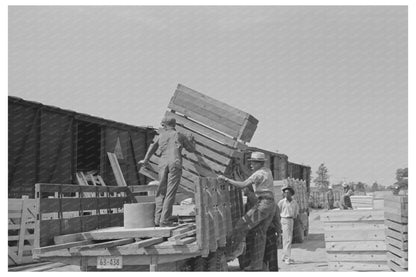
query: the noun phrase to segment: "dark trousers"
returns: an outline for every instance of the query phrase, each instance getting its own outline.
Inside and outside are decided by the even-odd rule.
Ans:
[[[182,174],[182,166],[179,162],[166,165],[161,165],[159,168],[159,181],[160,183],[156,195],[155,200],[156,204],[155,213],[155,217],[154,221],[156,225],[167,223],[172,214],[172,208],[174,203],[177,190],[179,186]]]
[[[266,232],[273,218],[275,209],[275,203],[273,199],[260,199],[237,223],[233,231],[232,236],[233,243],[237,244],[244,240],[248,232],[250,231],[255,234],[253,240],[251,252],[250,250],[250,268],[253,270],[257,270],[261,271],[263,268],[263,259],[265,251],[266,239],[267,235]]]

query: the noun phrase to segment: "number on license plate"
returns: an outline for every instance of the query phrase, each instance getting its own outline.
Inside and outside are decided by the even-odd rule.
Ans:
[[[115,256],[111,256],[105,257],[107,256],[103,256],[101,257],[97,257],[97,269],[121,269],[122,267],[122,258],[121,256],[113,257]]]

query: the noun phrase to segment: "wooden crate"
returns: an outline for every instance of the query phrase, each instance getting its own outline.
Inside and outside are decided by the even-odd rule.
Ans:
[[[387,253],[388,265],[392,271],[408,271],[408,196],[402,196],[392,195],[384,199],[385,215],[385,224],[387,228],[386,233]]]
[[[373,196],[369,195],[354,195],[350,197],[353,209],[372,209],[373,207]]]
[[[32,250],[34,246],[34,233],[36,214],[36,210],[35,199],[24,198],[20,199],[8,199],[8,265],[19,265],[33,262],[32,255]]]
[[[168,108],[173,110],[213,128],[234,138],[239,139],[245,142],[249,142],[254,134],[258,123],[257,119],[247,113],[233,107],[203,94],[179,84],[169,104]]]
[[[387,260],[387,255],[385,238],[384,211],[380,210],[331,210],[321,215],[321,220],[324,225],[325,241],[329,269],[333,271],[388,271]]]
[[[171,100],[165,115],[176,119],[176,129],[180,132],[186,135],[192,135],[196,143],[196,153],[190,153],[183,149],[183,172],[181,180],[181,186],[186,190],[190,192],[195,192],[195,179],[199,177],[213,177],[219,174],[230,175],[232,171],[236,159],[242,159],[243,155],[242,151],[248,148],[242,141],[248,141],[243,139],[250,137],[254,134],[255,128],[257,121],[250,115],[202,94],[180,85],[179,85]],[[157,153],[150,158],[150,167],[142,167],[139,172],[157,181],[158,173],[159,155]],[[237,132],[236,125],[239,128],[240,136],[234,132]],[[233,123],[228,122],[229,119],[235,122]]]

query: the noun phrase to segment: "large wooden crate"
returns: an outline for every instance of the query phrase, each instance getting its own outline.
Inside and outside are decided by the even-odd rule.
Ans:
[[[326,251],[329,269],[333,271],[388,271],[387,261],[385,235],[384,210],[332,210],[321,215],[321,220],[324,226]]]
[[[385,213],[385,223],[387,228],[386,233],[388,267],[393,271],[408,271],[408,196],[401,196],[393,195],[384,199]]]
[[[32,250],[34,246],[34,233],[36,214],[36,210],[35,199],[23,198],[21,199],[8,199],[8,265],[16,265],[30,263],[33,261],[32,256]]]
[[[373,202],[374,200],[372,195],[354,195],[350,197],[353,209],[372,209],[373,207]]]

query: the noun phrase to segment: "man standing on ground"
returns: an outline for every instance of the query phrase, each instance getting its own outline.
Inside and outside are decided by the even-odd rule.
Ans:
[[[183,134],[179,133],[175,128],[176,124],[176,120],[173,118],[166,117],[162,120],[161,124],[163,128],[156,140],[149,148],[144,159],[138,162],[141,165],[148,166],[150,157],[158,150],[160,151],[159,174],[159,185],[155,199],[156,203],[154,225],[162,227],[173,225],[169,220],[172,214],[172,208],[174,203],[177,190],[179,186],[182,174],[182,149],[184,148],[190,152],[195,152],[195,145],[192,137],[188,138]]]
[[[239,181],[232,180],[222,175],[217,178],[220,180],[225,181],[236,187],[241,188],[252,186],[255,194],[258,200],[256,204],[238,221],[232,233],[231,237],[232,245],[238,245],[237,249],[228,255],[228,261],[241,255],[244,249],[245,245],[244,241],[248,231],[255,228],[256,234],[254,238],[253,248],[251,252],[250,265],[244,270],[249,271],[263,271],[263,259],[265,251],[266,239],[266,233],[270,224],[273,219],[275,208],[273,189],[273,177],[270,169],[264,166],[265,160],[265,154],[261,152],[253,152],[250,159],[251,167],[255,172],[246,180],[241,182]]]
[[[281,223],[282,229],[282,233],[283,253],[282,260],[287,264],[293,263],[293,260],[291,258],[291,247],[293,236],[293,230],[294,220],[299,214],[299,207],[295,199],[292,198],[295,192],[293,188],[289,186],[282,187],[282,190],[285,198],[279,201],[278,206],[280,210]]]
[[[329,185],[328,188],[328,190],[326,194],[327,205],[327,209],[329,210],[334,209],[334,201],[335,199],[332,185]]]

